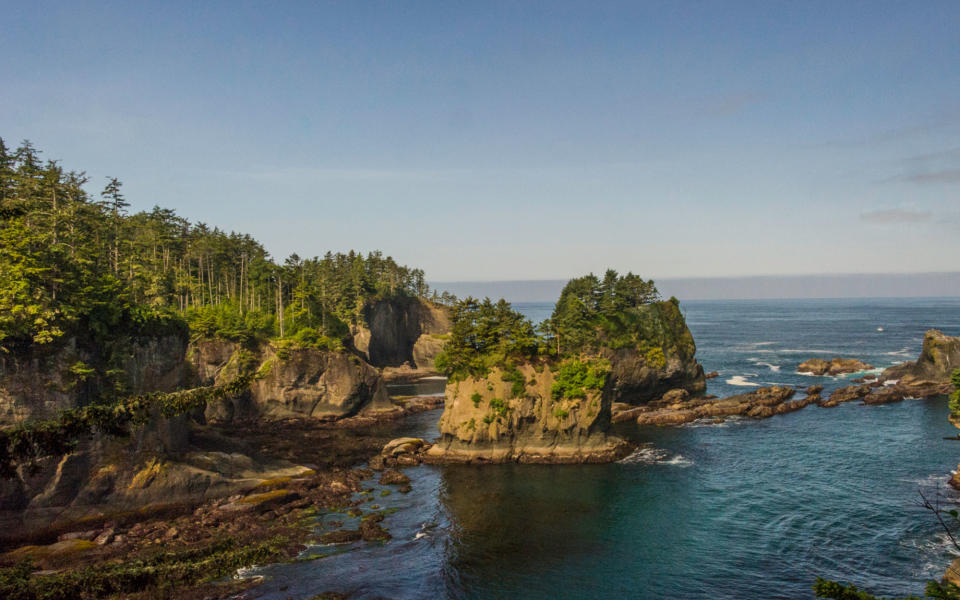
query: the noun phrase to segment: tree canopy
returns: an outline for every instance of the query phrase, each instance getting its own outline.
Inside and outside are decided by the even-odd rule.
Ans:
[[[85,189],[89,181],[84,172],[66,171],[55,161],[41,161],[40,154],[28,141],[12,152],[0,138],[0,304],[0,349],[9,352],[49,345],[68,335],[125,332],[129,323],[155,319],[186,319],[196,335],[238,338],[292,336],[307,328],[306,340],[324,336],[338,338],[363,321],[363,305],[374,298],[401,296],[430,297],[423,270],[404,266],[378,251],[364,255],[353,251],[306,258],[294,254],[278,264],[252,236],[188,221],[171,210],[158,207],[130,215],[120,179],[109,177],[102,192],[93,198]]]

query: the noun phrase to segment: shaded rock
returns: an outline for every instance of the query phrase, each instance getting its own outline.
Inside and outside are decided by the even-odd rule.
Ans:
[[[357,541],[363,538],[363,536],[360,530],[338,530],[325,533],[321,536],[320,541],[325,544],[334,544],[347,543]]]
[[[711,379],[715,378],[719,376],[719,372],[717,371],[712,371],[706,374],[705,374],[704,378],[708,380]]]
[[[373,519],[369,518],[361,521],[360,530],[363,540],[368,541],[385,541],[391,539],[392,535],[380,525],[379,521],[383,519],[381,514],[381,519]]]
[[[373,302],[364,307],[364,316],[369,328],[359,330],[354,336],[354,345],[366,354],[368,360],[377,367],[398,367],[407,364],[422,375],[435,372],[433,361],[442,349],[451,327],[449,308],[418,298],[398,297]]]
[[[871,390],[867,395],[863,397],[863,403],[869,405],[878,405],[899,402],[904,400],[906,396],[903,390],[894,386],[890,386]]]
[[[664,404],[673,404],[678,402],[682,402],[688,399],[690,395],[687,390],[681,388],[679,389],[674,389],[667,392],[663,395],[660,401]]]
[[[814,385],[806,388],[805,393],[809,396],[816,395],[820,394],[823,390],[823,385]]]
[[[820,407],[831,408],[843,403],[861,399],[868,395],[872,389],[869,385],[862,384],[843,387],[839,388],[831,393],[826,401],[821,401]]]
[[[383,485],[395,485],[410,484],[410,478],[406,475],[398,471],[389,468],[388,470],[384,471],[378,482]]]

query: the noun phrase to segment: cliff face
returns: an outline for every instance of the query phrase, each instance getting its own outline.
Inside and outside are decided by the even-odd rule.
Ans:
[[[340,418],[363,412],[392,408],[382,378],[377,370],[355,355],[308,348],[286,349],[264,344],[254,350],[245,349],[231,342],[211,341],[197,343],[191,347],[191,357],[202,386],[229,381],[241,370],[255,369],[264,374],[243,397],[209,403],[205,415],[209,421],[226,421],[250,418],[278,418],[295,417]]]
[[[165,419],[158,414],[149,423],[134,430],[129,438],[97,436],[81,441],[71,455],[40,460],[33,471],[22,467],[15,479],[0,479],[0,538],[91,515],[216,498],[249,489],[270,478],[296,476],[306,469],[287,462],[255,458],[250,449],[196,426],[189,415]],[[188,344],[185,336],[169,336],[125,341],[124,379],[131,394],[209,385],[231,381],[239,372],[258,368],[264,375],[240,398],[210,403],[207,409],[207,419],[307,417],[343,417],[362,411],[391,407],[380,373],[355,355],[311,349],[278,349],[266,344],[252,351],[231,342],[213,341]],[[72,344],[66,344],[60,351],[42,358],[4,359],[0,381],[0,406],[7,425],[16,419],[53,417],[56,410],[78,406],[89,400],[89,387],[76,382],[70,367],[87,357]]]
[[[426,372],[433,372],[433,360],[443,347],[443,337],[450,331],[451,325],[449,314],[445,308],[418,298],[397,298],[375,302],[365,307],[364,316],[369,328],[359,330],[354,336],[354,346],[366,355],[370,363],[378,367],[396,367],[406,364]]]
[[[513,381],[504,381],[502,369],[493,369],[487,377],[450,383],[447,387],[445,409],[439,424],[441,437],[428,453],[428,458],[439,461],[466,462],[476,461],[570,463],[611,461],[621,457],[629,450],[629,445],[619,438],[608,434],[610,423],[611,395],[609,389],[588,391],[585,398],[553,400],[551,390],[555,376],[548,367],[525,364],[517,368],[526,382],[523,394],[513,399]]]
[[[53,417],[58,410],[77,407],[95,395],[95,382],[89,379],[81,367],[96,360],[89,351],[78,347],[75,339],[70,339],[59,350],[46,354],[33,354],[19,357],[7,356],[0,357],[0,426],[11,425],[27,419],[39,419]],[[172,391],[190,382],[190,367],[185,361],[187,337],[178,335],[167,336],[132,338],[122,345],[122,380],[130,395],[156,391]]]
[[[903,363],[887,369],[881,374],[881,380],[913,378],[917,380],[925,380],[942,383],[949,382],[952,372],[956,369],[960,369],[960,338],[948,336],[937,330],[928,330],[925,335],[921,353],[917,361]]]
[[[670,300],[644,306],[640,324],[643,337],[647,342],[639,347],[605,350],[602,355],[611,362],[612,369],[611,376],[613,401],[634,404],[643,404],[657,399],[671,389],[683,389],[693,395],[702,394],[706,389],[706,382],[702,365],[695,360],[696,344],[676,301]]]

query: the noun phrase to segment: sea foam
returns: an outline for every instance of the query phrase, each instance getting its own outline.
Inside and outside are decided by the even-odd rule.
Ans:
[[[745,377],[740,375],[736,375],[725,381],[728,385],[746,387],[760,387],[759,384],[747,381]]]

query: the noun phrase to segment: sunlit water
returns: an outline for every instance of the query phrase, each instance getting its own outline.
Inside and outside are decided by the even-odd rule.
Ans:
[[[323,591],[337,591],[358,598],[730,598],[809,598],[816,575],[855,583],[881,594],[921,593],[924,579],[939,577],[953,555],[931,515],[916,505],[920,489],[954,498],[944,482],[960,460],[960,443],[942,439],[958,432],[948,424],[945,399],[869,407],[849,403],[830,410],[815,407],[761,421],[732,419],[720,425],[692,424],[676,428],[624,428],[623,433],[652,445],[618,464],[578,466],[422,466],[405,470],[413,480],[412,493],[383,495],[378,484],[366,505],[395,510],[383,523],[395,537],[391,542],[312,547],[304,556],[322,559],[255,569],[267,579],[253,597],[301,600]],[[683,306],[706,370],[721,372],[707,390],[720,396],[749,391],[751,384],[824,385],[830,390],[852,378],[823,378],[795,374],[797,363],[811,357],[850,356],[882,368],[918,355],[924,331],[934,326],[954,335],[960,333],[960,299],[692,302]],[[435,436],[439,410],[417,415],[395,426],[396,435]],[[549,304],[517,305],[537,321],[550,312]],[[318,520],[319,529],[350,518],[335,512]],[[430,381],[421,391],[434,394],[442,388]]]

